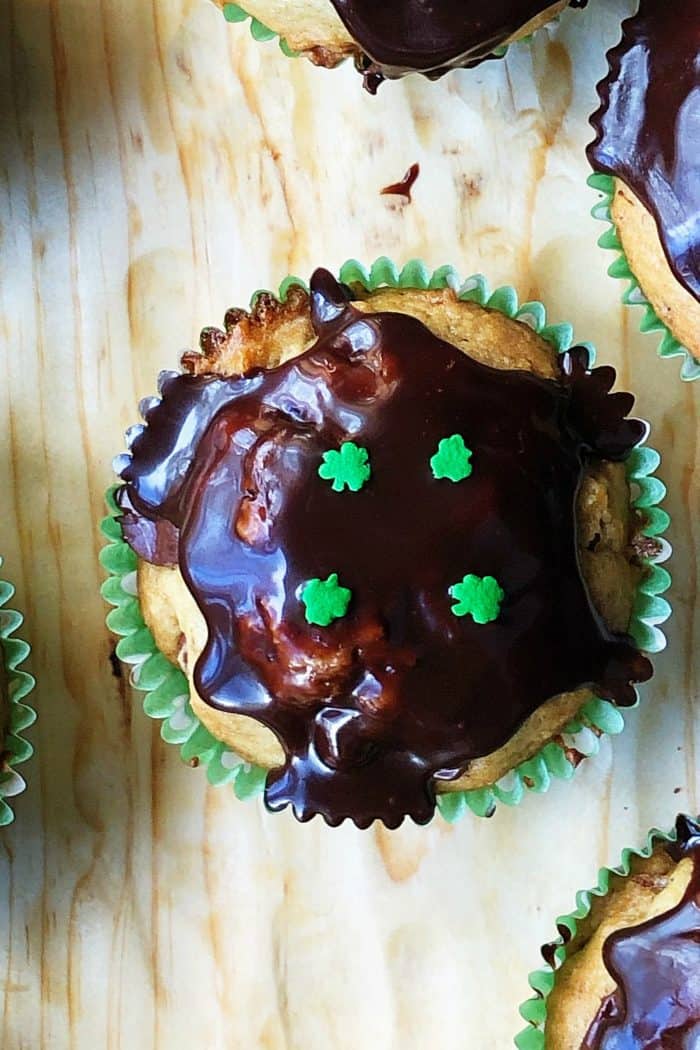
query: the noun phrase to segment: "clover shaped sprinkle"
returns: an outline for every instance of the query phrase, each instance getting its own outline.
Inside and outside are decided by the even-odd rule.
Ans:
[[[351,590],[339,584],[337,573],[331,573],[325,581],[318,578],[311,579],[305,583],[301,592],[301,600],[305,607],[305,617],[308,623],[326,627],[334,620],[345,616],[352,595]]]
[[[491,576],[480,577],[472,573],[464,576],[461,582],[455,584],[449,588],[449,595],[457,601],[452,607],[452,611],[456,616],[461,617],[470,614],[475,623],[483,625],[495,621],[499,616],[501,603],[505,595],[495,578]]]
[[[323,455],[323,461],[318,470],[319,476],[325,480],[332,481],[332,489],[337,492],[342,492],[345,486],[352,491],[359,491],[370,477],[371,471],[368,461],[368,454],[367,449],[357,446],[353,441],[343,442],[338,450],[328,450]]]
[[[472,472],[471,458],[472,452],[465,444],[463,437],[459,434],[454,434],[449,437],[440,440],[437,452],[431,457],[430,462],[433,475],[437,480],[447,478],[453,482],[458,482],[469,477]]]

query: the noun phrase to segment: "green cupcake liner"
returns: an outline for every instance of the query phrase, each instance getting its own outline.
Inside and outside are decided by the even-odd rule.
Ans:
[[[552,943],[552,965],[532,972],[527,978],[534,995],[520,1006],[520,1015],[528,1024],[514,1039],[515,1046],[520,1050],[545,1050],[545,1027],[547,1016],[547,1002],[556,982],[556,973],[566,959],[569,947],[576,937],[580,923],[589,916],[594,898],[607,896],[613,877],[629,877],[635,859],[648,859],[659,845],[671,843],[677,840],[677,830],[665,831],[654,828],[648,834],[645,845],[640,848],[626,848],[622,851],[620,863],[616,867],[599,869],[597,884],[591,889],[577,892],[575,899],[576,905],[573,911],[556,919],[556,927],[559,932],[558,936]]]
[[[252,16],[236,3],[225,3],[223,7],[223,13],[226,20],[232,23],[238,23],[250,20],[249,30],[252,37],[259,42],[266,42],[277,38],[281,51],[288,57],[298,57],[298,53],[291,48],[285,39]]]
[[[611,207],[614,194],[614,180],[612,176],[595,172],[586,180],[589,186],[602,194],[602,198],[591,210],[592,217],[608,223],[609,227],[598,239],[599,246],[616,253],[617,257],[607,270],[610,276],[627,282],[628,286],[622,296],[623,304],[642,307],[643,311],[639,326],[642,333],[657,332],[662,335],[657,351],[659,358],[683,358],[680,374],[682,381],[693,381],[700,378],[700,360],[678,341],[665,323],[661,321],[641,288],[627,260],[611,211]]]
[[[25,790],[26,783],[16,767],[27,761],[33,754],[33,747],[21,734],[36,721],[36,713],[25,701],[35,684],[33,676],[20,668],[30,652],[30,645],[14,635],[23,622],[23,616],[18,612],[6,607],[15,592],[14,586],[0,578],[0,657],[3,661],[7,675],[10,706],[8,731],[4,741],[3,760],[0,766],[0,826],[11,824],[15,817],[9,801]]]
[[[131,683],[146,694],[143,701],[145,714],[162,721],[161,735],[167,742],[179,745],[183,761],[205,767],[211,784],[231,783],[239,800],[262,793],[268,771],[247,763],[210,734],[191,710],[187,677],[160,653],[139,609],[136,581],[137,557],[123,538],[114,496],[119,486],[114,486],[107,491],[108,516],[102,521],[102,531],[108,542],[99,557],[109,576],[102,588],[102,595],[113,608],[107,616],[107,626],[121,638],[115,650],[119,659],[131,666]],[[598,753],[601,736],[619,734],[625,728],[622,713],[612,702],[592,697],[566,727],[558,743],[552,742],[491,786],[482,789],[438,794],[438,807],[443,817],[452,823],[469,810],[479,816],[491,816],[499,802],[510,806],[517,805],[528,791],[545,793],[554,779],[570,780],[580,760]],[[544,304],[534,301],[520,304],[515,289],[506,285],[491,292],[485,276],[477,274],[462,282],[453,266],[443,266],[431,272],[421,260],[411,260],[400,270],[389,258],[381,257],[368,268],[351,259],[340,268],[339,279],[343,284],[358,284],[369,292],[385,287],[424,289],[452,288],[461,300],[473,302],[528,325],[562,354],[573,345],[574,336],[571,324],[548,324]],[[651,654],[660,652],[667,644],[661,626],[671,614],[670,604],[661,596],[671,585],[671,576],[661,565],[672,551],[663,536],[671,520],[659,504],[667,493],[664,484],[654,476],[662,457],[642,441],[627,460],[627,473],[633,492],[633,506],[643,518],[642,535],[655,541],[656,553],[645,561],[646,571],[637,592],[629,631],[639,648]],[[281,283],[277,297],[284,302],[292,285],[308,286],[299,277],[289,276]],[[591,365],[595,358],[595,348],[585,342],[590,355]],[[251,298],[252,305],[260,294],[271,294],[260,289]]]

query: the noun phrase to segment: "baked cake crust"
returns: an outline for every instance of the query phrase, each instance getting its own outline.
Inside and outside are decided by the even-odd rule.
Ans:
[[[700,356],[700,302],[677,280],[668,263],[659,235],[656,221],[646,207],[621,179],[615,177],[611,216],[617,229],[626,258],[641,288],[659,318],[669,329],[675,338],[695,356]]]

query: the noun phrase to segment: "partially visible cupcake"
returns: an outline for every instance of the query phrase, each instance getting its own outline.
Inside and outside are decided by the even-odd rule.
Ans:
[[[441,0],[428,4],[421,0],[249,0],[234,4],[218,0],[231,21],[249,16],[255,20],[255,25],[279,35],[293,51],[304,55],[318,65],[332,67],[351,55],[370,92],[374,92],[382,80],[416,72],[435,78],[454,68],[475,65],[509,44],[530,34],[554,18],[568,6],[584,7],[588,0],[493,0]]]
[[[453,290],[449,268],[430,275],[413,263],[391,289],[361,275],[357,264],[344,268],[342,284],[324,269],[314,272],[309,289],[288,283],[281,302],[264,292],[250,311],[230,310],[223,330],[205,329],[200,352],[183,355],[183,372],[162,374],[157,398],[142,403],[143,419],[127,436],[130,451],[115,464],[123,482],[108,535],[129,545],[106,559],[130,570],[137,555],[140,611],[161,653],[186,673],[192,714],[205,727],[204,754],[220,743],[267,772],[266,802],[275,811],[289,805],[301,820],[320,813],[332,825],[349,816],[359,825],[431,819],[438,795],[486,792],[510,775],[513,801],[524,783],[544,791],[551,775],[567,775],[579,759],[571,723],[605,699],[626,706],[637,699],[633,683],[648,679],[652,667],[641,649],[661,648],[663,635],[636,619],[643,604],[669,584],[650,561],[662,548],[655,537],[666,515],[651,506],[665,491],[656,479],[641,478],[643,512],[632,507],[628,466],[644,462],[646,425],[629,417],[633,396],[610,392],[616,375],[611,368],[592,369],[589,346],[569,347],[569,327],[546,328],[541,304],[518,305],[512,289],[501,289],[483,306],[473,301],[484,283]],[[134,600],[110,585],[109,601],[131,603],[112,623],[125,634],[123,654],[146,659],[149,635],[134,614]],[[669,613],[665,601],[654,597],[652,625]],[[147,674],[156,685],[166,671],[157,659]]]
[[[33,753],[32,745],[22,737],[21,733],[35,721],[35,713],[27,703],[27,697],[34,687],[34,678],[19,666],[27,659],[30,649],[28,644],[16,637],[15,633],[23,621],[21,614],[5,606],[14,594],[13,586],[0,578],[0,827],[14,821],[14,814],[9,801],[22,792],[27,785],[17,767],[26,761]]]
[[[639,854],[627,852],[619,870],[604,872],[592,898],[584,894],[581,912],[560,921],[560,928],[574,935],[546,948],[546,957],[560,961],[551,990],[544,999],[544,1023],[521,1034],[517,1044],[522,1048],[539,1046],[544,1050],[695,1050],[700,1044],[700,822],[687,816],[679,816],[673,837],[653,835],[650,847]]]
[[[669,334],[662,351],[667,355],[689,352],[685,378],[700,377],[700,4],[695,0],[641,0],[637,13],[624,22],[621,43],[609,53],[609,72],[598,88],[602,104],[591,120],[597,135],[587,154],[597,174],[590,183],[605,193],[604,216],[612,221],[616,233],[600,242],[625,254],[611,272],[634,281],[635,287],[627,300],[652,306],[644,322],[645,329],[665,326]]]

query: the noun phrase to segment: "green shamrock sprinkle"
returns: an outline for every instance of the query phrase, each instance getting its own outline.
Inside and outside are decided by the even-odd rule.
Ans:
[[[368,454],[367,449],[357,446],[353,441],[342,443],[339,450],[328,450],[323,455],[323,461],[318,470],[319,477],[333,482],[332,487],[334,491],[341,492],[346,485],[351,491],[359,491],[370,477],[371,471],[368,461]]]
[[[308,623],[326,627],[335,619],[343,617],[346,613],[352,594],[351,590],[338,584],[338,573],[331,573],[325,581],[318,578],[310,579],[303,587],[301,594],[301,600],[305,607],[305,617]]]
[[[431,458],[430,463],[433,475],[437,479],[447,478],[453,482],[458,482],[469,477],[473,469],[471,463],[472,451],[466,447],[463,437],[459,434],[454,434],[447,438],[443,438],[439,443],[438,450]]]
[[[461,582],[455,584],[449,588],[449,594],[457,601],[452,607],[453,614],[460,617],[470,614],[476,624],[486,624],[496,620],[500,613],[500,606],[504,596],[504,592],[494,577],[490,576],[481,577],[471,574],[464,576]]]

